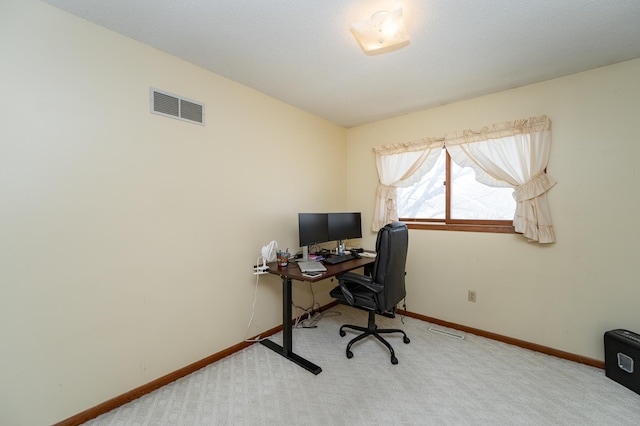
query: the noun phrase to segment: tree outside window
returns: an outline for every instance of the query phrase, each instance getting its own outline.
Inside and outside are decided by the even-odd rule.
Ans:
[[[430,222],[434,223],[482,225],[491,224],[495,225],[512,226],[516,205],[513,195],[513,188],[507,187],[491,187],[478,182],[475,177],[475,172],[469,167],[460,167],[451,160],[445,149],[443,149],[434,167],[417,183],[409,187],[398,189],[397,207],[400,220],[412,222]]]

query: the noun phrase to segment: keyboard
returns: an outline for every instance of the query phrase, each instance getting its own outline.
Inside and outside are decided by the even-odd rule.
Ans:
[[[324,263],[326,263],[332,265],[344,262],[356,258],[351,254],[345,254],[338,256],[334,256],[324,259]]]

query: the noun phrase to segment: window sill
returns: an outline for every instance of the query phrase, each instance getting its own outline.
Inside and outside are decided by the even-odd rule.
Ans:
[[[450,224],[430,222],[425,222],[403,221],[409,229],[424,230],[438,230],[451,231],[474,232],[503,233],[512,234],[516,234],[513,226],[509,225],[493,225],[459,224]]]

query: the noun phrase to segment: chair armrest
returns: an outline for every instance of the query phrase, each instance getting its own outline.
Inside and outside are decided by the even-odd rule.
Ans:
[[[364,275],[351,272],[346,272],[335,277],[340,281],[347,281],[356,283],[362,285],[366,285],[372,281],[371,277]]]
[[[345,273],[337,276],[340,288],[346,299],[350,305],[354,305],[354,297],[352,293],[349,288],[349,283],[360,285],[376,293],[380,293],[383,289],[383,286],[372,281],[372,278],[367,276],[350,272]]]

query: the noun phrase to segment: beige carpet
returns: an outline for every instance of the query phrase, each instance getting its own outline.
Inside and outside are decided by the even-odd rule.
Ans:
[[[607,378],[602,370],[549,356],[469,334],[462,340],[429,331],[431,324],[411,318],[399,319],[378,318],[379,327],[403,327],[412,341],[405,345],[400,337],[389,337],[400,363],[392,366],[386,348],[371,337],[353,345],[353,359],[346,359],[344,351],[351,333],[342,339],[337,332],[342,323],[366,324],[366,313],[339,305],[326,312],[315,328],[298,328],[294,330],[294,351],[322,367],[323,371],[317,377],[257,343],[248,348],[87,423],[92,426],[105,425],[600,425],[640,425],[640,395]],[[280,343],[280,334],[273,338]]]

